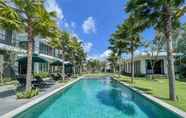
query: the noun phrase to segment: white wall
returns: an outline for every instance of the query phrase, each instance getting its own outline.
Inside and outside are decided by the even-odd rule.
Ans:
[[[0,55],[0,72],[2,75],[3,71],[3,67],[4,59],[3,55]]]
[[[38,73],[39,71],[39,63],[34,63],[34,72]]]
[[[146,65],[145,60],[146,59],[140,61],[141,66],[140,64],[140,70],[141,74],[146,74]]]
[[[34,51],[35,53],[39,53],[39,47],[40,41],[38,40],[39,39],[35,40],[34,44],[35,42],[34,47]]]

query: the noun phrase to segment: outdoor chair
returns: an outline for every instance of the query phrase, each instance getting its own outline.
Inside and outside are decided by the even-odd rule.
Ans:
[[[53,77],[51,78],[56,81],[61,79],[63,77],[58,73],[54,73],[49,76]]]
[[[42,78],[38,77],[34,77],[32,81],[33,88],[34,87],[45,87],[51,85],[51,83],[45,82]],[[19,75],[17,76],[16,77],[16,78],[19,83],[21,87],[25,87],[26,85],[26,76],[24,75]]]
[[[26,84],[26,76],[24,75],[16,75],[16,79],[19,83],[21,86],[25,86]]]

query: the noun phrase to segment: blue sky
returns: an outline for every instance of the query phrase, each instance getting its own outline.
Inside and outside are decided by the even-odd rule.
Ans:
[[[121,24],[123,20],[127,18],[127,14],[123,12],[124,6],[126,0],[47,0],[47,5],[49,10],[56,10],[58,14],[58,22],[61,29],[71,32],[78,37],[79,37],[84,44],[84,48],[85,48],[87,52],[89,57],[98,58],[102,58],[108,55],[109,53],[108,48],[109,44],[108,40],[110,36],[116,29],[117,25]],[[143,34],[144,38],[144,39],[151,40],[154,38],[154,31],[152,28],[145,30]],[[185,17],[184,17],[180,20],[185,23]]]

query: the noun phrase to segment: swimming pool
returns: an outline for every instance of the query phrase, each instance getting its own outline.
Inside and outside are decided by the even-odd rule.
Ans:
[[[145,97],[122,85],[118,82],[112,79],[81,79],[72,85],[59,92],[52,96],[37,104],[23,112],[14,117],[17,118],[180,118],[179,116],[172,112],[149,100],[145,98]]]

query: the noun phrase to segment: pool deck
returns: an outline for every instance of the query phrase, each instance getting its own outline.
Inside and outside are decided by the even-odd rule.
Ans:
[[[27,109],[38,103],[42,101],[50,96],[51,96],[61,90],[62,90],[67,87],[76,82],[80,79],[82,78],[76,78],[78,79],[70,80],[72,81],[66,83],[62,85],[63,84],[55,84],[55,86],[50,88],[47,90],[44,91],[46,92],[41,92],[40,95],[37,96],[33,98],[28,100],[23,100],[24,101],[22,102],[21,102],[22,100],[20,100],[21,101],[15,99],[15,97],[13,101],[17,103],[10,102],[12,103],[10,104],[16,104],[16,108],[12,108],[14,109],[10,108],[13,106],[8,105],[10,109],[7,109],[7,113],[6,111],[5,114],[0,115],[1,118],[11,118],[22,112]],[[3,109],[3,106],[2,107]]]
[[[40,89],[40,91],[39,95],[30,99],[16,99],[16,87],[17,86],[13,85],[0,86],[0,116],[1,116],[15,109],[19,108],[19,107],[24,105],[44,95],[50,93],[50,92],[55,90],[55,89],[59,88],[65,84],[63,83],[56,83],[46,88],[44,88]]]

